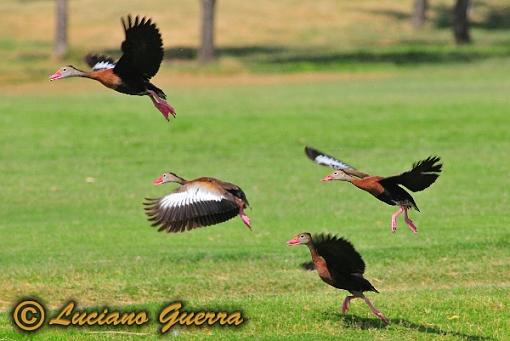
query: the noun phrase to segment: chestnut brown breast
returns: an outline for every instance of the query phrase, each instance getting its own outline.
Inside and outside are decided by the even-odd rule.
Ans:
[[[384,188],[379,182],[379,180],[383,179],[383,177],[377,176],[371,176],[360,179],[354,179],[351,181],[353,185],[370,193],[375,196],[379,195],[384,192]]]
[[[112,69],[104,69],[106,70],[93,71],[88,74],[88,78],[94,79],[100,82],[105,86],[109,88],[115,89],[116,88],[122,84],[122,81],[119,76],[114,73]]]
[[[323,257],[319,256],[313,260],[318,274],[323,281],[331,285],[332,285],[333,281],[331,274],[328,269],[327,264]]]

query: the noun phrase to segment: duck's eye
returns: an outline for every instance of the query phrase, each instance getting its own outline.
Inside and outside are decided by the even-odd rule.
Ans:
[[[67,71],[67,68],[63,68],[62,71]]]

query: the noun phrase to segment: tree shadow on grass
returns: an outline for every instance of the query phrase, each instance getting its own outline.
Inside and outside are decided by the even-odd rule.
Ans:
[[[251,45],[246,46],[232,47],[216,47],[215,53],[217,57],[226,57],[249,58],[255,56],[268,56],[284,52],[289,49],[282,46],[273,46]],[[183,46],[171,48],[164,51],[168,60],[193,60],[197,58],[198,51],[196,47]]]
[[[457,51],[430,51],[414,49],[404,49],[400,51],[355,51],[342,53],[320,54],[309,54],[281,56],[276,56],[269,59],[268,62],[280,64],[291,63],[333,64],[373,63],[388,63],[400,65],[411,64],[438,63],[467,62],[485,58],[485,53]]]
[[[510,47],[493,46],[497,49],[456,49],[421,41],[404,41],[393,48],[377,48],[342,51],[317,48],[313,49],[296,47],[276,46],[257,46],[223,47],[217,48],[216,55],[221,58],[226,57],[236,58],[249,64],[264,66],[275,66],[282,67],[307,64],[308,66],[317,68],[359,64],[376,64],[381,63],[401,65],[471,62],[492,57],[505,57],[510,56]],[[183,46],[167,49],[165,53],[167,61],[190,60],[196,59],[197,53],[196,48]]]
[[[389,325],[384,324],[382,321],[376,318],[369,318],[348,314],[342,314],[338,312],[324,312],[317,317],[322,320],[327,319],[334,322],[341,322],[345,328],[360,329],[364,330],[371,329],[385,329],[393,326],[397,326],[420,332],[421,333],[458,337],[470,341],[495,341],[496,339],[489,337],[465,334],[458,332],[444,330],[438,327],[422,325],[403,319],[391,320]]]
[[[501,41],[493,44],[489,47],[474,47],[460,49],[431,41],[415,40],[404,40],[392,46],[367,48],[351,50],[342,50],[331,48],[271,45],[221,46],[216,49],[216,56],[220,58],[234,58],[252,70],[267,71],[288,71],[339,70],[354,69],[370,65],[374,66],[383,65],[410,66],[432,64],[447,64],[468,63],[496,57],[510,57],[510,41]],[[189,46],[177,46],[165,50],[165,58],[166,62],[193,61],[197,59],[197,48]],[[116,58],[120,57],[120,50],[112,49],[101,52]]]

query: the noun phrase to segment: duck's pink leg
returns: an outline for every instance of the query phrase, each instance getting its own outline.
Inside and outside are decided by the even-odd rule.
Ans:
[[[240,209],[239,214],[240,217],[245,225],[251,230],[251,225],[250,218],[245,214],[243,209]]]
[[[406,223],[413,233],[415,233],[417,232],[417,228],[411,219],[408,217],[407,208],[404,209],[405,221]]]
[[[150,97],[154,105],[162,114],[167,121],[169,121],[169,114],[172,114],[173,117],[177,116],[176,115],[175,109],[170,105],[163,99],[157,95],[154,91],[150,90],[148,90],[149,97]]]
[[[391,226],[392,232],[395,232],[397,228],[397,220],[396,222],[397,217],[401,215],[404,211],[405,210],[404,207],[401,206],[392,216],[391,221]]]
[[[344,313],[344,314],[348,311],[349,307],[350,300],[351,300],[357,297],[354,296],[346,296],[343,302],[342,307],[342,313]]]
[[[370,301],[367,297],[363,296],[362,297],[369,307],[374,315],[375,315],[381,320],[387,324],[389,324],[389,320],[377,309],[375,307]]]

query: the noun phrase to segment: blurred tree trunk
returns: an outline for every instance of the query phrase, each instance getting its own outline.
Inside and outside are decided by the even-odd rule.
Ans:
[[[469,0],[456,0],[453,12],[453,31],[456,44],[466,44],[471,42],[471,39],[469,30],[469,26],[468,13],[470,2]]]
[[[201,36],[201,43],[198,55],[200,62],[204,63],[208,63],[214,59],[214,26],[215,10],[216,0],[201,0],[202,6]]]
[[[412,15],[411,22],[414,28],[420,28],[425,24],[426,18],[426,13],[428,6],[428,1],[426,0],[414,0],[413,3],[413,10]]]
[[[67,37],[67,31],[68,7],[67,0],[56,0],[56,29],[54,47],[54,56],[58,58],[63,57],[67,51],[68,46]]]

